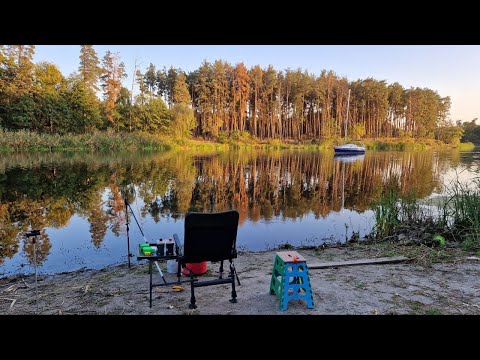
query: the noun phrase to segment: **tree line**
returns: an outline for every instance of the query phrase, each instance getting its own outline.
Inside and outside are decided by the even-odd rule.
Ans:
[[[80,64],[77,72],[65,77],[54,63],[45,62],[33,63],[34,45],[10,45],[0,47],[0,126],[5,129],[31,129],[39,132],[62,133],[80,133],[111,128],[116,131],[141,131],[166,134],[179,138],[194,136],[212,140],[241,135],[260,140],[277,139],[284,141],[314,141],[343,137],[347,114],[347,100],[349,88],[351,92],[349,111],[349,137],[354,139],[395,137],[436,138],[448,143],[458,141],[463,132],[449,121],[450,98],[440,96],[436,91],[426,88],[406,88],[396,82],[392,84],[371,78],[352,81],[326,70],[317,75],[301,69],[276,70],[271,65],[263,69],[259,64],[248,69],[243,63],[233,65],[221,60],[212,62],[205,61],[195,70],[188,73],[179,68],[158,68],[152,63],[143,72],[137,69],[133,75],[131,91],[121,84],[128,75],[118,53],[107,51],[101,61],[92,45],[80,46]],[[133,84],[137,84],[138,92],[133,96]]]

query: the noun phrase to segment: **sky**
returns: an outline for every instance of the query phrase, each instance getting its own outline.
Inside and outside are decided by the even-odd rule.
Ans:
[[[452,120],[469,121],[480,116],[480,46],[476,45],[310,45],[117,45],[113,46],[99,45],[94,47],[101,59],[107,50],[118,52],[126,66],[128,77],[124,82],[124,86],[131,87],[132,75],[136,57],[143,71],[151,62],[158,68],[174,66],[187,72],[197,69],[204,59],[211,62],[219,59],[227,61],[232,64],[243,62],[248,68],[258,64],[265,68],[271,64],[278,70],[302,68],[318,75],[323,69],[330,70],[341,76],[346,76],[350,81],[370,77],[380,80],[385,80],[389,83],[398,82],[405,87],[426,87],[437,91],[442,97],[450,95],[452,103],[450,114]],[[80,47],[76,45],[37,45],[34,61],[48,61],[57,65],[65,76],[78,69]]]

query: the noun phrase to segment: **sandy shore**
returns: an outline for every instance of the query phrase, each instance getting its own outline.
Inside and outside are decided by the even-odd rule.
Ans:
[[[235,263],[242,285],[237,287],[238,303],[230,303],[230,285],[220,285],[197,288],[195,292],[198,308],[194,310],[189,309],[190,290],[187,284],[182,292],[173,292],[171,287],[154,287],[153,307],[149,309],[148,296],[148,264],[138,264],[129,269],[126,265],[114,266],[99,270],[89,270],[39,277],[39,289],[38,313],[43,314],[242,314],[303,314],[307,315],[340,314],[480,314],[480,261],[462,252],[456,252],[451,261],[423,266],[417,262],[332,268],[310,271],[315,309],[308,309],[303,301],[297,300],[289,302],[288,311],[279,311],[277,297],[268,293],[275,251],[257,253],[241,253]],[[36,314],[34,277],[28,276],[0,279],[0,314]],[[346,247],[296,250],[312,264],[317,262],[379,257],[378,249],[372,246],[350,246]],[[209,264],[209,271],[202,278],[213,278],[218,270],[218,264]],[[160,276],[155,271],[153,280],[160,283]],[[166,274],[168,279],[175,280],[174,274]],[[166,270],[166,262],[161,265]]]

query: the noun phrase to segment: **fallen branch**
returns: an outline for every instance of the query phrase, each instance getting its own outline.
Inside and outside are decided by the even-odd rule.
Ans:
[[[363,259],[344,261],[328,262],[308,265],[308,269],[319,269],[335,267],[350,266],[366,265],[383,264],[398,263],[405,262],[410,260],[409,258],[402,256],[397,257],[388,257],[372,259]]]
[[[16,291],[16,289],[12,289],[16,286],[18,286],[17,282],[16,284],[14,284],[3,290],[1,291],[3,292],[7,292]]]

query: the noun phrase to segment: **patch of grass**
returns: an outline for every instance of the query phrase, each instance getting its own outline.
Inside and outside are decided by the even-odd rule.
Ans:
[[[279,245],[278,249],[286,250],[290,250],[294,248],[291,244],[287,242],[287,243]]]
[[[467,237],[461,244],[462,248],[466,251],[472,251],[477,249],[478,247],[478,243],[471,237]]]
[[[442,313],[439,309],[431,307],[418,301],[406,300],[406,304],[410,307],[411,311],[412,311],[411,314],[420,315],[442,315]]]
[[[410,313],[416,315],[423,314],[425,310],[425,304],[422,303],[418,301],[406,300],[405,302],[410,308],[412,312]]]
[[[423,140],[411,138],[394,138],[390,139],[366,139],[361,142],[366,146],[367,150],[388,151],[421,151],[430,148],[440,146],[442,145],[433,140],[427,139]]]
[[[409,258],[415,263],[424,267],[429,267],[435,263],[452,263],[458,255],[459,249],[448,248],[442,249],[428,247],[422,244],[416,245],[401,245],[387,242],[382,244],[372,245],[376,247],[378,257],[383,257],[404,256]]]
[[[183,315],[200,315],[200,311],[197,309],[190,309],[192,310],[187,310],[182,312]]]
[[[327,261],[332,261],[336,258],[334,254],[330,253],[326,253],[317,249],[315,252],[318,256],[318,258]]]
[[[362,283],[356,283],[355,286],[355,288],[363,290],[368,288],[367,287],[366,284]]]
[[[145,267],[141,267],[136,270],[137,273],[143,274],[147,273],[147,275],[149,271],[149,267],[147,266],[143,266]]]
[[[429,308],[431,309],[427,309],[424,314],[427,315],[442,315],[442,313],[439,309],[433,308]]]

